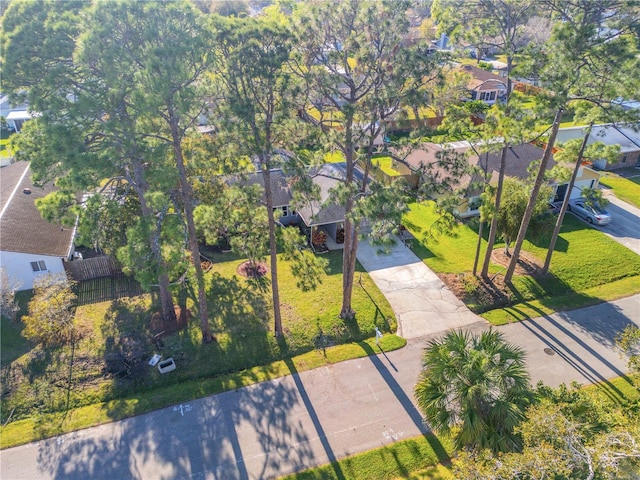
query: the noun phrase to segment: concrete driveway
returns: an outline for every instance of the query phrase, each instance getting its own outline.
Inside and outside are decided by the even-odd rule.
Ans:
[[[612,216],[612,221],[609,225],[601,226],[594,225],[594,228],[598,229],[617,242],[625,246],[640,255],[640,209],[637,208],[619,199],[612,194],[607,194],[608,190],[603,190],[603,194],[611,203],[606,207]]]
[[[488,325],[486,321],[473,313],[449,290],[436,274],[429,269],[410,249],[400,242],[387,253],[381,253],[366,241],[360,241],[358,249],[357,258],[389,302],[398,321],[398,335],[408,339],[421,337],[455,328],[459,328],[478,323]]]

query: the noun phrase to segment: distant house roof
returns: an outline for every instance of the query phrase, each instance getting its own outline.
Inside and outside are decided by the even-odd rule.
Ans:
[[[588,142],[588,146],[596,142],[601,142],[607,145],[620,145],[621,153],[634,152],[640,150],[640,132],[635,131],[630,125],[601,124],[593,126]],[[579,126],[577,127],[561,128],[558,132],[556,140],[557,144],[563,143],[572,139],[584,138],[587,126]]]
[[[500,89],[506,90],[506,84],[504,78],[494,74],[491,72],[472,65],[460,65],[460,70],[472,76],[467,85],[468,90],[481,91],[488,91]]]
[[[405,158],[401,161],[406,164],[409,168],[415,172],[428,172],[434,182],[438,182],[439,179],[448,179],[451,184],[455,187],[459,187],[468,184],[470,180],[470,175],[464,175],[459,178],[453,178],[450,172],[443,166],[439,164],[445,152],[450,152],[454,154],[463,154],[469,149],[469,145],[441,145],[427,142],[420,148],[413,151]]]
[[[35,204],[35,200],[43,197],[55,190],[54,186],[48,185],[43,188],[34,186],[30,178],[30,171],[28,162],[18,162],[5,167],[0,170],[0,250],[8,252],[27,253],[68,258],[71,253],[74,235],[74,229],[64,228],[59,225],[48,222],[42,218]]]

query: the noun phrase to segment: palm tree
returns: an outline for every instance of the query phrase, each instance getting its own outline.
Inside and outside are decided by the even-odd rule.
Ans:
[[[519,450],[522,440],[514,433],[514,429],[524,418],[524,411],[531,399],[529,376],[524,367],[524,353],[520,348],[505,341],[502,334],[489,329],[478,336],[461,331],[449,331],[442,339],[429,341],[423,357],[423,369],[415,389],[418,406],[425,416],[425,422],[437,432],[447,434],[453,431],[456,448],[490,449],[495,452]]]

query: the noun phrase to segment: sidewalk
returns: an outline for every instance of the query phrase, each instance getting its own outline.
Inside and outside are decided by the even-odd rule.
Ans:
[[[411,250],[400,242],[387,254],[378,254],[376,248],[365,241],[359,241],[357,257],[375,283],[390,303],[398,322],[398,335],[408,339],[417,338],[455,328],[460,328],[478,324],[488,326],[487,322],[470,311],[420,259]]]

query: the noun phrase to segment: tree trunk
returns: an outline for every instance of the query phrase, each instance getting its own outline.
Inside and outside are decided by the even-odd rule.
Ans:
[[[563,108],[559,107],[556,113],[551,133],[544,152],[536,179],[530,195],[529,201],[522,220],[512,255],[505,277],[505,283],[510,283],[512,279],[519,256],[535,206],[540,189],[544,181],[544,175],[551,156],[563,112]]]
[[[594,123],[592,120],[587,129],[575,163],[574,169],[563,200],[560,212],[559,213],[550,242],[542,272],[544,275],[548,272],[551,260],[563,221],[575,182],[591,132]]]
[[[173,298],[170,291],[170,283],[165,262],[162,256],[160,242],[160,225],[156,225],[150,230],[149,244],[152,254],[156,260],[159,268],[158,277],[160,304],[160,308],[163,321],[172,324],[176,322],[175,312]],[[146,201],[145,195],[148,189],[147,183],[144,178],[144,168],[141,161],[134,159],[133,164],[134,187],[139,198],[142,213],[145,218],[153,218],[152,212]]]
[[[275,227],[276,225],[273,210],[273,202],[270,179],[270,161],[268,158],[271,152],[263,153],[263,158],[261,158],[262,172],[265,194],[265,198],[268,217],[269,239],[270,251],[271,284],[274,318],[274,333],[276,337],[280,337],[283,333],[279,294],[278,276],[277,267],[277,247]]]
[[[501,151],[500,166],[494,206],[494,213],[491,221],[487,249],[484,260],[481,275],[486,278],[488,276],[488,272],[491,256],[497,233],[497,225],[498,217],[497,217],[500,206],[504,180],[506,165],[506,158],[509,146],[505,145]]]
[[[352,301],[353,283],[355,274],[355,270],[358,235],[358,225],[353,223],[350,219],[350,214],[353,209],[355,202],[354,198],[350,198],[346,201],[345,208],[345,233],[343,255],[343,299],[340,313],[340,317],[344,319],[352,319],[355,313],[352,307]],[[345,123],[345,137],[346,183],[351,184],[354,180],[354,175],[355,163],[353,141],[353,113],[350,113]]]
[[[193,198],[191,192],[191,187],[188,181],[184,160],[181,141],[183,141],[179,131],[178,118],[170,105],[169,110],[169,121],[172,138],[172,145],[174,152],[179,176],[186,222],[187,226],[189,246],[193,263],[196,271],[197,281],[200,320],[203,342],[206,344],[212,342],[212,336],[209,325],[207,304],[202,266],[193,215]]]
[[[484,222],[480,219],[479,224],[478,238],[477,242],[475,254],[473,268],[473,275],[476,276],[480,253],[482,240],[483,228]]]

